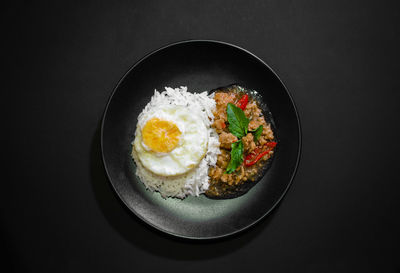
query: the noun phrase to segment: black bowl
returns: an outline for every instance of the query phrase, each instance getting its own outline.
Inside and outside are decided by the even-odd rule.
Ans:
[[[299,118],[294,103],[284,84],[268,65],[251,53],[239,47],[222,42],[202,40],[195,40],[175,43],[157,50],[146,56],[129,69],[116,86],[106,106],[101,129],[101,141],[103,162],[110,181],[116,192],[128,208],[148,224],[164,232],[180,237],[198,239],[218,238],[236,233],[249,227],[267,215],[282,199],[293,179],[300,156],[301,138]],[[268,105],[274,119],[279,142],[279,146],[270,168],[263,178],[246,194],[235,199],[216,200],[210,199],[203,195],[199,197],[189,197],[183,200],[173,198],[163,199],[160,194],[148,191],[135,175],[135,166],[130,155],[138,115],[149,101],[155,89],[161,91],[166,86],[172,87],[187,86],[189,91],[204,91],[227,85],[236,83],[258,91]]]

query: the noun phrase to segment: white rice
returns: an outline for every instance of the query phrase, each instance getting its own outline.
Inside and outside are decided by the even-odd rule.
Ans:
[[[144,125],[141,117],[145,116],[153,107],[163,105],[174,105],[185,106],[194,111],[200,113],[204,123],[208,129],[208,148],[205,156],[196,167],[187,173],[179,176],[171,177],[165,177],[157,175],[146,169],[141,163],[136,153],[135,148],[132,148],[132,156],[136,164],[136,174],[148,190],[161,192],[160,193],[163,198],[170,197],[184,198],[189,195],[198,196],[209,188],[209,182],[208,170],[210,166],[215,166],[218,154],[220,154],[218,133],[211,127],[214,119],[213,112],[216,106],[214,99],[214,94],[207,95],[207,92],[197,93],[187,92],[187,87],[182,86],[179,88],[172,88],[166,87],[164,91],[160,93],[156,89],[150,101],[139,116],[137,128]]]

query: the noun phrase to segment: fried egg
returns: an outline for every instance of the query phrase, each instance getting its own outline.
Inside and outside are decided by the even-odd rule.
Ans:
[[[139,116],[133,144],[137,154],[137,156],[144,167],[153,173],[162,176],[176,176],[186,173],[197,166],[206,154],[208,141],[208,131],[201,114],[185,106],[171,105],[162,105],[154,107],[142,115]]]

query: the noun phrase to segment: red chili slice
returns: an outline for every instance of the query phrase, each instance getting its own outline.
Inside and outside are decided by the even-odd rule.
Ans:
[[[237,102],[236,106],[243,110],[245,110],[246,107],[248,102],[248,96],[246,93],[245,96],[244,94],[238,102]]]
[[[264,145],[265,146],[268,148],[265,151],[261,152],[261,148],[257,147],[254,151],[247,156],[246,157],[244,161],[244,165],[247,167],[254,165],[257,162],[264,156],[267,154],[276,146],[277,142],[269,142]]]
[[[270,148],[274,148],[277,144],[277,142],[272,142],[274,141],[270,142],[269,142],[264,145],[268,147]]]

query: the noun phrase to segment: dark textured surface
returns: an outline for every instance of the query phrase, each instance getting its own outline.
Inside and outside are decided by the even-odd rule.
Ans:
[[[398,79],[400,36],[398,24],[399,9],[396,1],[219,1],[204,3],[192,1],[127,1],[71,3],[18,3],[1,8],[5,67],[2,105],[5,119],[6,172],[2,180],[1,203],[1,246],[7,253],[1,266],[11,266],[10,272],[139,272],[187,268],[195,272],[210,270],[221,272],[250,271],[263,267],[271,272],[400,272],[399,180],[397,175],[400,131],[399,83]],[[146,53],[168,43],[191,38],[221,40],[239,45],[255,53],[273,67],[286,83],[296,102],[302,122],[303,140],[302,158],[294,183],[275,213],[248,231],[236,237],[216,242],[198,243],[175,240],[149,228],[127,210],[114,194],[106,179],[101,162],[99,143],[99,124],[104,107],[113,87],[128,68]]]

